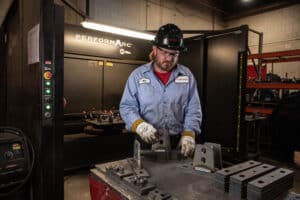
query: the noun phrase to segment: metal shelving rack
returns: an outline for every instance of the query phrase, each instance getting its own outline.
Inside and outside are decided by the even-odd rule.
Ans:
[[[261,64],[272,64],[276,63],[285,62],[295,62],[300,61],[300,49],[297,49],[293,50],[286,51],[272,52],[262,53],[252,54],[248,55],[248,59],[253,61],[254,59],[258,59],[260,65],[257,68],[258,78],[257,82],[251,82],[247,83],[246,88],[251,89],[293,89],[300,90],[300,83],[278,82],[261,82],[261,78],[260,68]],[[257,106],[246,106],[246,110],[245,111],[249,113],[255,113],[268,114],[266,115],[272,114],[272,108],[268,108]]]
[[[262,151],[266,154],[270,154],[271,150],[272,138],[273,137],[270,131],[272,126],[270,120],[269,116],[273,114],[274,108],[278,106],[279,101],[275,101],[270,102],[258,100],[259,101],[250,101],[250,98],[245,107],[245,111],[248,115],[251,121],[248,120],[248,147],[256,150],[253,152],[248,152],[248,156],[256,156],[261,154],[261,148],[265,149]],[[273,70],[274,63],[295,62],[300,62],[300,49],[286,51],[272,52],[262,53],[262,33],[258,33],[259,37],[259,52],[256,54],[251,54],[250,49],[248,52],[248,60],[252,61],[253,66],[255,67],[256,73],[256,79],[254,82],[250,82],[250,81],[246,83],[246,88],[250,90],[256,89],[255,94],[256,92],[259,96],[262,94],[263,90],[270,89],[280,90],[279,93],[283,93],[283,89],[286,90],[300,90],[300,83],[295,81],[295,82],[286,81],[282,82],[267,82],[262,80],[262,66],[271,65]]]

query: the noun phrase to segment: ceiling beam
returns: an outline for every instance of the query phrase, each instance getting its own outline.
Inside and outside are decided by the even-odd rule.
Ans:
[[[10,7],[13,2],[13,0],[1,0],[0,3],[0,27],[1,27],[4,20],[7,14]]]

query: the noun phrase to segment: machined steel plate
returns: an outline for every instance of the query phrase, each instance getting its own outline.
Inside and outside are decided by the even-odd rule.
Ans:
[[[288,190],[292,188],[293,186],[293,177],[294,173],[292,170],[281,168],[278,169],[258,178],[248,183],[247,190],[247,198],[250,200],[269,200],[274,199],[279,196],[288,192]]]
[[[265,175],[254,180],[250,182],[249,183],[249,188],[256,190],[262,191],[266,190],[274,185],[286,181],[284,180],[288,180],[293,177],[294,173],[292,170],[281,168],[278,169]]]
[[[263,163],[251,160],[229,167],[221,169],[223,170],[218,170],[215,174],[215,179],[216,187],[225,191],[226,192],[230,191],[229,190],[229,178],[230,176],[240,172],[259,165]]]
[[[255,160],[251,160],[235,165],[234,165],[230,167],[224,168],[222,170],[218,170],[216,173],[216,178],[221,179],[221,181],[224,177],[228,177],[232,175],[248,169],[259,165],[261,164],[261,162],[253,161]]]
[[[230,176],[229,192],[234,195],[239,197],[244,198],[247,196],[247,183],[255,178],[259,177],[259,176],[263,175],[268,172],[275,169],[275,166],[267,164],[263,164],[256,167],[246,170],[234,175]]]

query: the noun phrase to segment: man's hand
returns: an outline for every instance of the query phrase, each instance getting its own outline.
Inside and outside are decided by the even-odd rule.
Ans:
[[[194,152],[195,148],[195,144],[194,133],[191,134],[193,135],[187,134],[185,133],[187,132],[183,132],[183,133],[180,140],[179,146],[181,146],[181,155],[182,153],[185,157],[190,156],[192,156]]]
[[[146,122],[141,122],[136,128],[136,133],[146,142],[150,144],[152,144],[156,142],[158,138],[157,137],[157,129],[156,129],[150,124]]]

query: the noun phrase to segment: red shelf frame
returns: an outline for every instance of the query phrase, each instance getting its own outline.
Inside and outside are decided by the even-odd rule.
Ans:
[[[293,62],[300,61],[300,49],[296,49],[296,50],[283,51],[277,52],[270,52],[258,54],[252,54],[248,55],[248,59],[261,59],[262,61],[262,63],[270,63],[289,62]]]
[[[256,83],[247,83],[246,86],[248,88],[265,89],[300,89],[300,83],[258,83],[254,82]]]
[[[256,107],[250,106],[246,106],[245,111],[247,113],[259,113],[263,114],[270,115],[273,113],[273,109],[272,108]]]
[[[262,64],[272,63],[287,62],[295,62],[300,61],[300,49],[296,49],[294,50],[282,51],[276,52],[272,52],[253,54],[248,55],[248,59],[260,59],[260,60]],[[249,82],[246,84],[246,88],[261,89],[300,89],[300,83],[280,83],[272,82],[268,83],[264,82]],[[247,106],[246,105],[245,112],[250,113],[258,113],[270,115],[274,112],[272,108],[259,107],[255,106]]]

